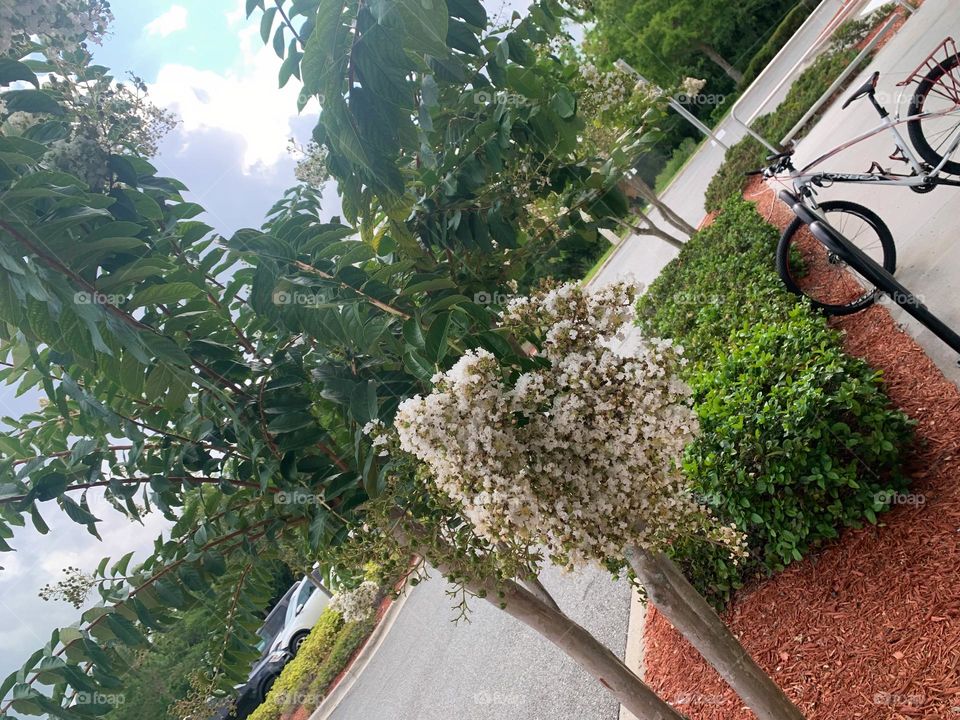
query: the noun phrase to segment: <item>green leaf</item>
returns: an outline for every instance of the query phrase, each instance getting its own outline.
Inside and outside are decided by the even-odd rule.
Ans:
[[[104,622],[108,628],[121,642],[130,647],[144,647],[149,645],[146,639],[131,621],[116,613],[112,613],[105,616]]]
[[[264,8],[264,4],[263,0],[246,0],[245,7],[246,17],[249,17],[258,6],[261,10]]]
[[[372,0],[369,6],[371,12],[379,24],[403,31],[401,42],[404,48],[417,53],[425,53],[440,58],[445,57],[449,52],[446,40],[448,31],[449,14],[445,0]]]
[[[0,99],[5,103],[8,112],[18,112],[41,113],[56,115],[62,115],[65,111],[51,96],[40,90],[25,89],[9,91],[0,95]]]
[[[267,427],[268,431],[272,433],[281,433],[290,432],[316,424],[316,419],[308,412],[290,412],[278,416],[269,423]]]
[[[0,84],[8,85],[16,81],[25,81],[29,82],[39,89],[39,81],[34,72],[25,64],[11,58],[0,58]]]
[[[127,304],[127,309],[134,309],[140,307],[170,304],[181,300],[192,299],[202,294],[202,290],[191,282],[173,282],[149,287],[135,294]]]
[[[267,9],[266,10],[261,18],[260,31],[261,37],[263,42],[266,43],[269,41],[274,19],[277,13],[277,7],[274,6]]]
[[[560,118],[564,119],[568,119],[574,116],[576,111],[576,99],[572,93],[565,87],[561,86],[555,95],[551,98],[550,105]]]

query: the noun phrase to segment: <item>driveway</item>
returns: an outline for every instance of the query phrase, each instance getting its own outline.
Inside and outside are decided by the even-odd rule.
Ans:
[[[619,705],[608,692],[545,639],[485,601],[472,599],[470,621],[455,624],[454,600],[446,594],[449,586],[438,574],[415,588],[380,648],[331,717],[335,720],[486,720],[497,718],[516,720],[617,720]],[[564,610],[622,657],[625,645],[631,591],[626,580],[613,581],[609,574],[598,570],[566,574],[551,568],[544,575],[544,582]]]

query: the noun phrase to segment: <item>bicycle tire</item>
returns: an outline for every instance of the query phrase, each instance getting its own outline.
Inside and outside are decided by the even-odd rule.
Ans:
[[[913,116],[922,113],[927,96],[941,78],[960,64],[960,55],[954,55],[949,57],[928,73],[919,84],[910,102],[908,115]],[[944,159],[930,143],[924,133],[922,125],[924,119],[919,118],[908,121],[907,125],[908,133],[912,144],[919,155],[934,168]],[[943,167],[943,172],[955,175],[960,175],[960,163],[949,159]]]
[[[829,315],[848,315],[862,310],[876,301],[876,291],[862,296],[853,302],[838,304],[823,302],[803,291],[801,286],[791,273],[790,264],[790,250],[798,231],[807,226],[800,218],[795,218],[784,231],[778,243],[776,254],[777,271],[786,288],[791,292],[809,299],[813,308],[817,309]],[[834,211],[844,211],[860,218],[875,230],[881,245],[883,260],[882,265],[887,272],[894,274],[896,267],[896,249],[892,233],[879,216],[868,208],[853,202],[840,200],[822,202],[819,207],[825,214]]]

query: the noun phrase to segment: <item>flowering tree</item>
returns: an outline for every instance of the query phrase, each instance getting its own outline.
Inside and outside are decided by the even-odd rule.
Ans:
[[[507,367],[483,349],[466,354],[435,380],[432,393],[402,402],[395,421],[399,446],[424,464],[429,483],[463,513],[478,536],[492,547],[540,548],[548,560],[571,569],[593,561],[614,570],[630,564],[653,602],[734,687],[760,718],[800,718],[799,712],[761,670],[663,552],[674,542],[699,534],[729,548],[732,554],[743,554],[736,526],[721,526],[693,499],[680,470],[682,455],[698,426],[689,402],[690,390],[676,375],[682,352],[668,341],[650,340],[627,347],[618,333],[630,324],[634,295],[628,286],[609,286],[591,294],[571,284],[512,302],[499,322],[541,349],[533,368]]]
[[[142,648],[198,603],[214,602],[225,626],[213,630],[200,696],[231,691],[254,659],[268,560],[289,549],[321,561],[358,543],[392,543],[416,551],[468,593],[485,596],[565,649],[640,718],[680,718],[606,648],[562,613],[535,579],[543,555],[565,563],[627,558],[623,543],[638,543],[638,574],[663,567],[657,549],[677,534],[701,530],[721,542],[734,539],[686,499],[673,465],[679,442],[633,454],[623,434],[593,469],[612,472],[609,498],[586,488],[587,457],[566,492],[552,496],[535,477],[513,503],[536,519],[528,536],[514,537],[514,508],[499,512],[500,495],[446,478],[447,493],[425,482],[433,466],[381,439],[374,428],[391,428],[402,401],[455,381],[449,368],[503,368],[503,392],[516,390],[514,374],[530,376],[516,411],[536,428],[503,440],[539,443],[546,463],[569,458],[569,450],[547,445],[571,430],[539,422],[538,404],[573,422],[589,390],[569,391],[549,370],[558,362],[583,384],[573,357],[621,384],[632,410],[684,430],[683,387],[657,381],[677,360],[669,347],[625,360],[606,352],[573,350],[584,327],[557,305],[535,325],[536,304],[518,303],[501,323],[495,308],[470,297],[513,280],[530,286],[538,255],[571,235],[589,237],[624,209],[615,165],[577,156],[578,104],[557,66],[531,49],[557,31],[563,8],[546,0],[509,28],[488,28],[483,7],[472,1],[276,3],[263,12],[261,26],[284,57],[281,81],[298,76],[324,103],[314,138],[341,193],[347,224],[322,222],[315,189],[299,185],[279,200],[260,229],[243,229],[227,240],[195,218],[203,208],[182,198],[183,184],[160,176],[138,149],[111,142],[102,145],[109,172],[92,180],[72,164],[58,165],[53,145],[74,131],[75,93],[40,81],[31,66],[37,47],[13,48],[0,66],[0,82],[33,84],[1,93],[4,126],[17,111],[42,116],[23,130],[0,135],[0,380],[47,396],[0,437],[0,552],[27,521],[46,533],[44,514],[57,509],[98,536],[89,498],[97,492],[131,522],[158,511],[173,523],[147,558],[105,558],[92,574],[99,600],[74,627],[62,628],[0,686],[4,710],[66,718],[92,717],[109,709],[96,700],[119,686],[125,648]],[[584,525],[582,503],[597,511],[637,490],[631,508],[650,502],[672,514],[638,527],[613,514]],[[604,321],[590,337],[606,336],[627,311],[628,293],[620,291],[606,305],[581,297],[585,317]],[[551,192],[567,198],[561,216],[538,220],[529,201]],[[630,385],[650,380],[663,397],[633,398]],[[518,473],[531,458],[518,446],[502,472]],[[548,511],[559,500],[572,534]],[[543,184],[525,173],[548,167]],[[620,391],[596,387],[609,404]],[[80,73],[65,73],[62,82],[83,83]]]

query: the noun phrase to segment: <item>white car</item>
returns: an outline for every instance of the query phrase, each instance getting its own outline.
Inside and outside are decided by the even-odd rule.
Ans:
[[[316,585],[309,577],[305,576],[294,588],[287,609],[282,629],[271,647],[271,652],[287,651],[295,655],[330,601],[330,596]]]

